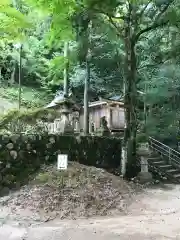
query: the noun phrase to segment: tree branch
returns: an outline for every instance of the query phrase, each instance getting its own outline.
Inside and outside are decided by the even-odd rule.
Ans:
[[[154,68],[158,66],[159,65],[161,65],[165,63],[165,61],[163,62],[161,62],[153,64],[148,64],[140,66],[137,68],[138,71],[144,69],[145,68],[149,68],[147,67],[152,68]]]
[[[147,8],[148,6],[151,2],[151,0],[149,0],[142,10],[138,15],[138,18],[141,18],[143,14]]]
[[[119,28],[115,23],[112,18],[113,17],[108,16],[109,20],[109,21],[113,27],[117,30],[117,35],[121,37],[123,36],[120,34],[120,29]]]
[[[168,25],[169,21],[169,20],[160,21],[161,18],[163,14],[167,11],[170,6],[175,0],[170,0],[162,9],[160,12],[156,17],[153,24],[150,26],[144,29],[143,29],[137,34],[136,35],[134,39],[135,43],[136,43],[141,35],[145,33],[158,28],[161,27]]]
[[[160,23],[155,23],[150,26],[146,28],[141,30],[138,34],[136,34],[134,38],[134,42],[136,43],[141,35],[152,30],[154,30],[160,27],[167,26],[169,22],[169,20],[165,20],[167,21],[158,22]]]
[[[107,12],[106,12],[101,9],[101,10],[94,8],[93,7],[93,11],[97,13],[99,13],[112,18],[117,19],[125,20],[126,18],[126,16],[116,16],[112,15]]]
[[[155,22],[157,22],[160,18],[167,10],[174,1],[175,0],[170,0],[169,3],[166,4],[157,16],[154,21]]]
[[[125,19],[126,21],[126,17],[124,16],[110,16],[109,14],[110,17],[116,19],[120,19],[124,21]]]

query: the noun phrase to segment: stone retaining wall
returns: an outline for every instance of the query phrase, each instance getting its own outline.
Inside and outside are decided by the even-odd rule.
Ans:
[[[120,167],[121,147],[121,143],[120,139],[116,138],[92,137],[59,136],[53,135],[14,135],[12,136],[0,136],[0,189],[6,187],[10,188],[19,187],[19,185],[24,184],[35,171],[43,164],[50,164],[57,161],[57,155],[61,153],[64,154],[68,154],[68,159],[71,161],[77,161],[83,164],[87,165],[91,165],[99,167],[108,168],[114,169]]]

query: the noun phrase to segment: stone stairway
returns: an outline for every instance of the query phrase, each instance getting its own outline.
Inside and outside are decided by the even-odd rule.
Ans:
[[[180,183],[180,168],[176,167],[169,163],[166,157],[162,156],[154,151],[153,151],[151,155],[149,156],[148,161],[149,171],[150,171],[156,175],[158,175],[159,178],[163,180],[168,180],[169,182],[176,183]]]
[[[160,178],[164,180],[168,180],[168,182],[175,183],[180,183],[180,152],[173,149],[166,145],[151,137],[149,137],[149,147],[150,153],[148,161],[149,170],[156,175],[159,175]]]

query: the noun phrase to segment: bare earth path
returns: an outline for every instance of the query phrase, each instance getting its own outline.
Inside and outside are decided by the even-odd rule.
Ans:
[[[27,227],[21,227],[16,223],[11,222],[11,223],[6,222],[0,226],[0,240],[42,240],[117,240],[149,240],[158,239],[156,240],[175,239],[180,239],[180,186],[176,185],[166,185],[165,187],[159,188],[149,189],[137,196],[135,200],[128,209],[128,213],[126,216],[122,216],[110,218],[103,218],[87,220],[61,221],[56,220],[35,226]]]

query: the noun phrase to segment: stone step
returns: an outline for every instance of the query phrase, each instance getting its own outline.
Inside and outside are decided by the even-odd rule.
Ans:
[[[161,168],[172,168],[172,165],[165,164],[163,165],[157,165]]]
[[[162,160],[158,161],[152,161],[152,163],[158,165],[159,164],[164,165],[165,164],[166,166],[166,163]]]
[[[164,160],[160,157],[148,157],[148,161],[153,161],[151,162],[155,161]]]
[[[158,156],[159,154],[159,153],[152,150],[149,151],[151,152],[149,152],[151,156]]]
[[[179,170],[177,169],[170,169],[165,171],[168,173],[174,173],[172,174],[176,173],[179,173]]]
[[[179,178],[180,177],[180,173],[176,174],[173,174],[174,179],[175,178]]]
[[[154,156],[150,155],[149,157],[148,155],[148,160],[151,159],[149,160],[162,159],[160,155]]]
[[[180,183],[180,169],[174,167],[166,161],[165,160],[159,153],[153,152],[148,158],[148,160],[149,166],[154,167],[156,168],[159,173],[164,174],[162,175],[168,178],[170,182],[175,183]]]
[[[148,162],[153,164],[154,162],[156,164],[160,162],[162,163],[166,163],[165,162],[163,159],[159,158],[160,159],[148,159]]]

